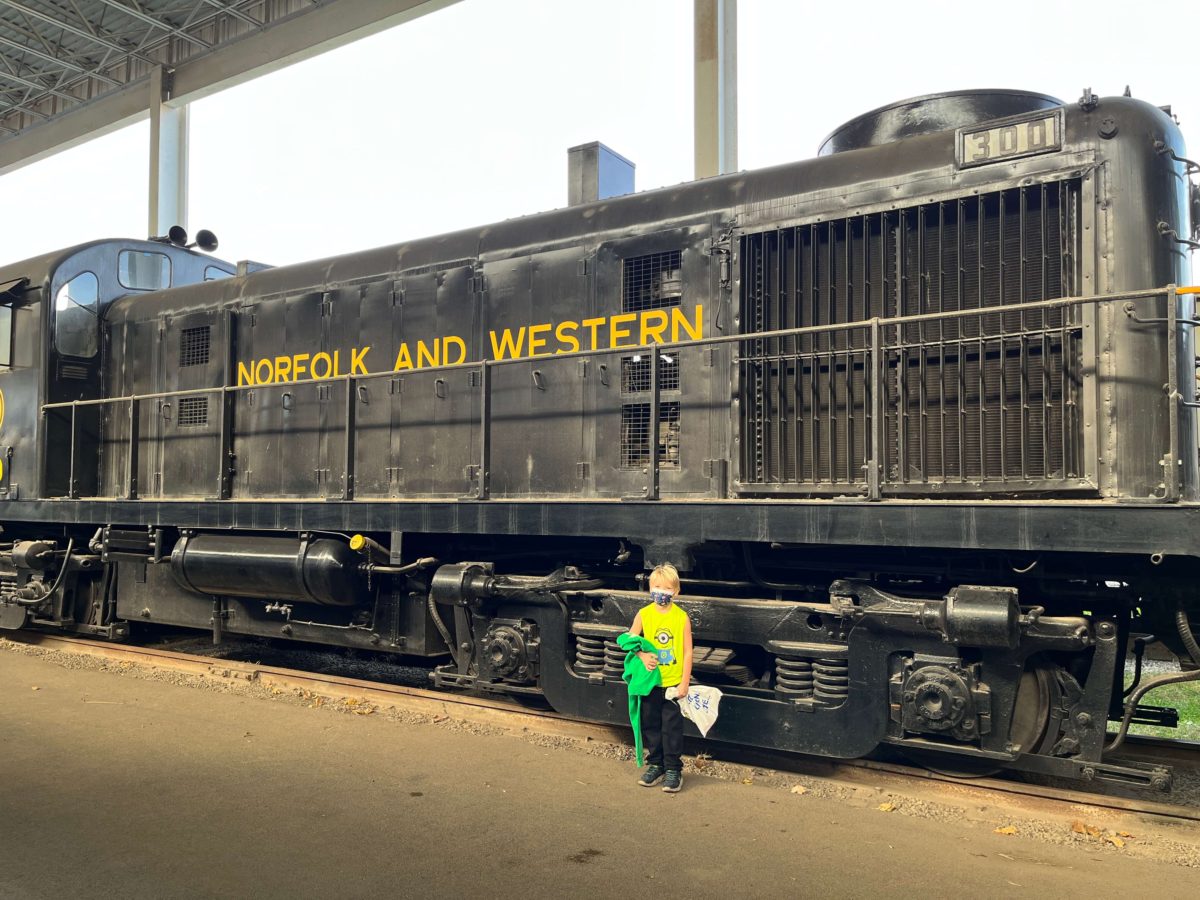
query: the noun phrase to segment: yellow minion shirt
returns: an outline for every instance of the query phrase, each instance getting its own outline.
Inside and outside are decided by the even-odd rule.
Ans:
[[[640,610],[643,635],[654,645],[658,658],[658,670],[661,675],[662,688],[679,685],[682,678],[684,647],[684,636],[687,619],[687,613],[673,602],[663,612],[656,604],[652,603]]]

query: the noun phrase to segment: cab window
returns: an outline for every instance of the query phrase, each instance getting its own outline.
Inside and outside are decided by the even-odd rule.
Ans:
[[[99,346],[98,312],[99,286],[97,276],[90,272],[84,272],[62,285],[55,296],[55,344],[60,354],[89,359],[97,353]]]
[[[121,285],[129,289],[150,291],[164,289],[171,285],[171,260],[163,253],[125,250],[119,253],[118,264],[118,279]]]
[[[205,268],[204,279],[206,281],[220,280],[233,277],[233,274],[216,266],[209,266]]]

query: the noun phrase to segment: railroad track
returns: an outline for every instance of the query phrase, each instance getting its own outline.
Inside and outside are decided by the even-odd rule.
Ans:
[[[628,743],[628,728],[579,721],[552,711],[531,709],[509,701],[384,683],[150,647],[142,647],[48,634],[21,634],[8,638],[28,645],[145,667],[235,682],[241,681],[283,691],[299,691],[334,701],[351,697],[382,707],[517,730],[522,729],[573,738]],[[910,765],[866,759],[838,760],[773,753],[756,749],[707,744],[704,749],[722,761],[863,784],[864,770],[903,778],[963,785],[975,789],[1090,806],[1179,820],[1200,821],[1199,809],[1173,804],[1014,781],[1001,778],[957,778]],[[1124,756],[1152,762],[1197,765],[1200,761],[1200,743],[1131,736]]]

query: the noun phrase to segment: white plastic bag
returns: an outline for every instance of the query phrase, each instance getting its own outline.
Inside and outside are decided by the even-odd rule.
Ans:
[[[683,715],[694,723],[702,736],[706,736],[718,717],[719,705],[722,695],[721,691],[715,687],[692,684],[685,698],[678,699],[678,692],[676,687],[670,687],[664,693],[666,700],[677,699]]]

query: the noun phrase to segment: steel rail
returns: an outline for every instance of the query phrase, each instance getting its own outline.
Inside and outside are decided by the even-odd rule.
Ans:
[[[21,633],[7,637],[12,641],[46,649],[113,660],[149,668],[159,668],[234,682],[252,682],[268,688],[306,691],[312,695],[338,700],[350,697],[401,710],[468,721],[528,728],[579,738],[627,743],[629,728],[582,721],[555,712],[535,710],[504,701],[255,664],[153,648],[131,646],[60,635]],[[1132,799],[991,778],[958,778],[913,766],[867,759],[834,760],[797,754],[784,755],[761,749],[721,745],[719,759],[737,764],[771,768],[783,772],[815,774],[805,768],[819,767],[840,778],[861,781],[860,769],[919,780],[940,782],[973,788],[1162,817],[1200,822],[1200,810],[1158,802]],[[1141,739],[1141,744],[1179,751],[1176,742]],[[1179,742],[1184,748],[1198,748],[1198,744]]]

